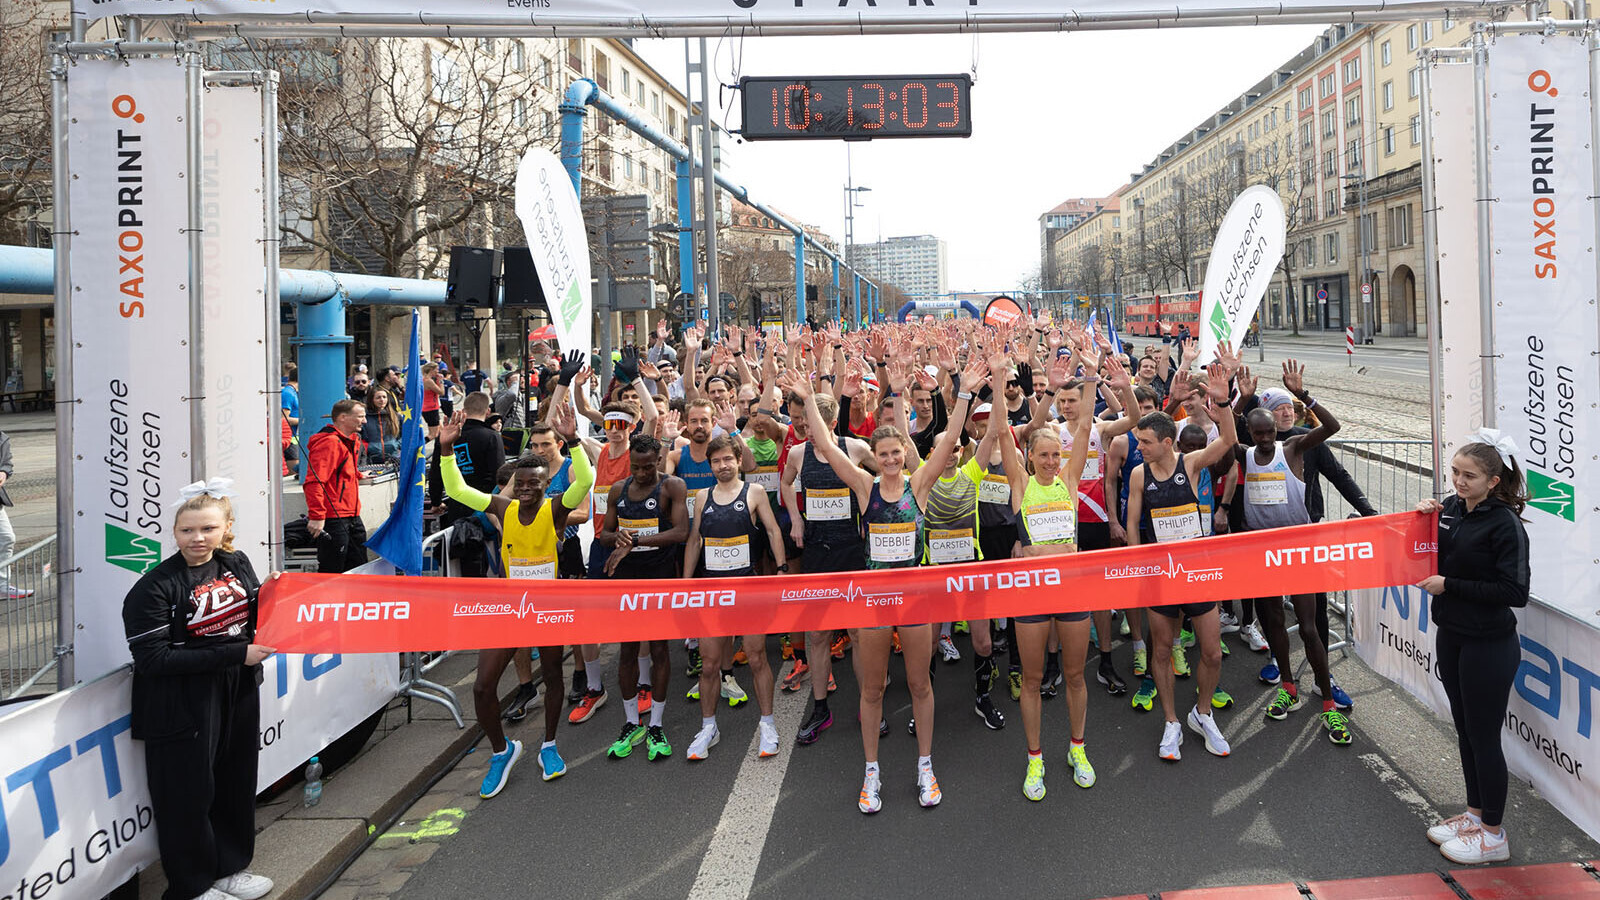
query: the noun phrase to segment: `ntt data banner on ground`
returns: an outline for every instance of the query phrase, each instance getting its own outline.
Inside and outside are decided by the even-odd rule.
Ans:
[[[73,0],[76,13],[93,18],[114,15],[171,16],[242,20],[294,17],[303,20],[380,17],[399,24],[428,20],[447,22],[510,18],[509,12],[534,25],[589,24],[646,28],[663,35],[666,29],[695,25],[802,26],[823,23],[906,25],[1006,25],[1022,20],[1088,25],[1109,21],[1157,22],[1224,14],[1236,22],[1250,17],[1252,24],[1271,24],[1274,17],[1298,13],[1322,14],[1331,22],[1366,8],[1394,13],[1414,9],[1418,15],[1476,4],[1401,0],[1335,5],[1312,0],[1279,0],[1275,2],[1246,2],[1242,0],[1191,0],[1144,11],[1130,10],[1125,0],[1079,0],[1070,4],[1047,0],[839,0],[511,0],[441,0],[398,4],[381,0],[277,0],[269,5],[250,0],[193,0],[177,9],[169,0]]]
[[[170,59],[81,59],[68,69],[70,209],[73,227],[66,298],[71,314],[74,401],[71,438],[75,527],[70,530],[75,566],[75,672],[82,682],[129,662],[120,615],[122,597],[170,548],[171,505],[189,477],[189,290],[184,68]]]
[[[276,532],[270,520],[271,458],[269,441],[279,440],[274,378],[268,383],[267,321],[275,323],[270,336],[277,340],[277,298],[272,299],[270,320],[266,295],[265,190],[263,109],[261,87],[211,85],[206,91],[202,121],[201,184],[203,225],[201,289],[204,329],[201,339],[204,377],[205,457],[207,477],[225,477],[234,480],[234,533],[240,536],[239,547],[260,565],[268,559],[267,537]]]
[[[1500,37],[1491,48],[1489,60],[1489,125],[1493,267],[1496,426],[1516,440],[1532,498],[1527,511],[1533,594],[1591,624],[1600,608],[1600,562],[1593,550],[1600,538],[1595,509],[1600,505],[1600,466],[1594,459],[1600,428],[1595,411],[1600,398],[1600,370],[1593,352],[1600,343],[1600,320],[1596,316],[1595,191],[1587,44],[1572,36],[1516,35]]]
[[[130,738],[130,672],[127,668],[0,716],[0,791],[4,791],[0,843],[0,884],[7,897],[98,900],[155,859],[158,853],[144,766],[144,744]]]
[[[1536,602],[1516,611],[1523,654],[1503,726],[1503,744],[1511,771],[1528,782],[1590,836],[1600,840],[1600,789],[1594,775],[1600,771],[1600,749],[1596,745],[1596,717],[1600,712],[1594,693],[1600,686],[1600,631],[1578,625],[1563,613]],[[1359,655],[1378,672],[1396,682],[1443,719],[1450,720],[1449,705],[1439,675],[1435,627],[1430,618],[1431,596],[1413,586],[1351,591],[1353,633]]]
[[[1289,594],[1417,582],[1435,570],[1436,517],[1409,512],[1168,544],[998,562],[901,569],[733,579],[544,582],[506,579],[425,579],[339,575],[286,574],[262,588],[260,643],[295,652],[368,652],[593,643],[730,634],[794,632],[1091,610],[1113,589],[1130,607],[1253,597],[1269,582]]]
[[[1474,74],[1472,64],[1435,60],[1426,63],[1428,109],[1424,112],[1432,156],[1431,165],[1436,212],[1427,218],[1425,227],[1435,228],[1439,281],[1441,354],[1437,362],[1441,393],[1440,428],[1441,458],[1446,464],[1465,439],[1483,425],[1483,394],[1478,264],[1478,208],[1475,178],[1476,142],[1474,131]]]

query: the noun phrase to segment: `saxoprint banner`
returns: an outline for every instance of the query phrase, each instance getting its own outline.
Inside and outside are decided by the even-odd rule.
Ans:
[[[68,69],[68,110],[72,119],[68,135],[69,205],[73,231],[68,253],[73,397],[71,437],[73,525],[66,536],[74,546],[75,678],[87,681],[130,661],[120,615],[123,597],[136,581],[176,546],[169,539],[177,489],[191,480],[189,408],[189,234],[185,69],[172,59],[140,58],[108,60],[81,58]]]
[[[341,19],[384,19],[396,24],[521,19],[534,26],[650,29],[657,37],[670,34],[673,29],[721,25],[780,29],[824,24],[962,26],[1015,24],[1017,20],[1057,22],[1067,26],[1108,21],[1167,21],[1211,15],[1256,16],[1263,25],[1282,15],[1323,14],[1331,22],[1349,15],[1320,0],[1186,0],[1141,13],[1122,0],[1080,0],[1069,5],[1055,0],[828,0],[447,0],[402,4],[379,0],[196,0],[176,5],[169,0],[72,0],[75,13],[93,18],[116,15],[163,16],[237,21],[293,18],[303,21],[337,21]],[[1382,6],[1387,13],[1415,10],[1417,19],[1459,5],[1434,0],[1387,0]]]
[[[1600,401],[1600,367],[1593,352],[1600,343],[1600,322],[1597,318],[1592,120],[1586,41],[1572,36],[1517,35],[1500,37],[1490,49],[1488,81],[1491,203],[1495,426],[1516,439],[1532,498],[1527,510],[1533,594],[1591,625],[1600,623],[1600,566],[1596,509],[1600,504],[1600,465],[1593,460],[1600,433],[1595,404]]]
[[[1600,839],[1600,789],[1593,774],[1600,769],[1600,748],[1596,744],[1596,709],[1591,692],[1600,681],[1600,631],[1584,627],[1565,614],[1536,602],[1516,611],[1522,654],[1504,721],[1502,743],[1510,770],[1591,836]],[[1452,718],[1440,675],[1436,644],[1437,628],[1430,619],[1432,597],[1414,586],[1350,591],[1350,624],[1358,655],[1376,671],[1400,685],[1447,723]]]

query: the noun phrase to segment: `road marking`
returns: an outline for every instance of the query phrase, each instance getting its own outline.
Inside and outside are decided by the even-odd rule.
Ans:
[[[1401,775],[1384,760],[1382,756],[1376,753],[1363,753],[1358,757],[1391,791],[1396,798],[1409,808],[1424,822],[1430,826],[1442,820],[1442,815]]]
[[[727,801],[689,895],[694,900],[718,900],[749,897],[763,853],[785,775],[796,746],[791,736],[797,731],[810,699],[809,691],[790,693],[779,692],[774,703],[775,722],[780,736],[779,753],[775,758],[761,759],[757,757],[760,734],[758,730],[747,748]]]

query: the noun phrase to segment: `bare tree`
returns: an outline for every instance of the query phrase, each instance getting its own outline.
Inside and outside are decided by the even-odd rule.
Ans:
[[[1297,243],[1293,236],[1307,221],[1308,206],[1307,185],[1311,183],[1316,159],[1309,152],[1303,156],[1296,153],[1294,129],[1287,129],[1283,138],[1268,145],[1258,152],[1258,162],[1250,177],[1253,182],[1267,185],[1277,190],[1284,204],[1286,217],[1286,247],[1279,265],[1284,277],[1284,301],[1289,310],[1292,333],[1299,336],[1299,304],[1295,296],[1293,273],[1295,269]]]
[[[41,212],[51,207],[51,100],[45,48],[50,28],[66,26],[51,15],[42,0],[5,0],[0,3],[0,181],[0,244],[22,245],[46,242],[48,238],[37,226]]]

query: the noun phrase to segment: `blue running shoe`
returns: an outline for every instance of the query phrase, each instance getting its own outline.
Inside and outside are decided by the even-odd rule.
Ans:
[[[540,750],[539,761],[544,781],[550,781],[565,774],[567,765],[553,744]]]
[[[1331,691],[1332,697],[1338,709],[1343,710],[1349,710],[1353,708],[1353,701],[1345,691],[1335,682],[1331,684]]]
[[[515,740],[508,740],[506,750],[491,755],[489,767],[480,788],[480,797],[487,799],[495,796],[503,790],[512,769],[522,754],[522,743]]]
[[[1281,674],[1274,660],[1269,658],[1268,663],[1262,667],[1258,675],[1259,680],[1264,684],[1273,685],[1278,685],[1281,681]]]

